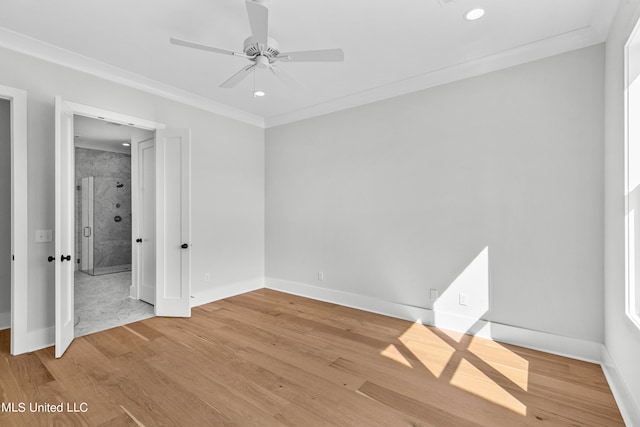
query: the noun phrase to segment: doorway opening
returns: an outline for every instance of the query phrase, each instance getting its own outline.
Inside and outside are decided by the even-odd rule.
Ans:
[[[0,98],[0,330],[10,329],[11,323],[11,211],[12,207],[11,196],[11,104],[9,100]],[[0,339],[3,352],[9,353],[9,340]]]
[[[137,235],[134,239],[134,218],[154,224],[155,209],[142,203],[134,203],[140,181],[132,178],[132,143],[136,150],[140,141],[154,141],[155,132],[126,125],[74,114],[75,201],[75,215],[74,336],[77,337],[141,320],[154,316],[154,298],[146,298],[146,302],[141,299],[132,298],[132,266],[136,272],[145,266],[135,265],[139,260],[135,255],[134,240],[141,240]],[[142,261],[151,264],[146,267],[155,270],[155,259],[147,259]],[[147,214],[145,218],[133,214],[135,209],[141,209]]]
[[[55,301],[55,357],[60,358],[73,342],[75,335],[74,327],[75,319],[74,281],[75,269],[75,195],[76,191],[75,172],[74,116],[82,116],[153,131],[155,135],[147,141],[131,141],[132,167],[131,186],[133,190],[132,211],[132,228],[136,243],[132,258],[132,284],[129,295],[134,299],[144,299],[142,288],[148,284],[153,293],[151,298],[155,316],[191,317],[190,253],[191,221],[190,217],[191,195],[190,159],[191,155],[191,133],[189,129],[168,129],[162,124],[94,107],[67,101],[58,95],[55,99],[55,196],[54,200],[55,222]],[[154,211],[146,212],[140,208],[139,200],[150,200],[149,205]],[[150,230],[153,234],[145,235],[145,230]],[[145,263],[148,258],[154,262]]]

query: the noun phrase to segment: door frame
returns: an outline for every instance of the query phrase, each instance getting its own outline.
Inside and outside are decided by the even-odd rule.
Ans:
[[[159,203],[160,199],[164,204],[166,193],[176,190],[176,181],[180,187],[182,201],[188,206],[180,205],[180,212],[172,211],[172,218],[180,219],[180,238],[171,249],[180,251],[180,265],[178,266],[181,279],[178,283],[171,281],[172,287],[168,288],[164,282],[156,281],[156,303],[159,290],[163,291],[164,299],[171,302],[178,300],[179,306],[160,309],[157,304],[155,308],[156,315],[168,316],[191,317],[190,297],[190,271],[185,272],[182,265],[186,262],[188,270],[190,266],[190,253],[183,250],[190,248],[182,239],[190,240],[190,188],[191,180],[190,173],[191,133],[190,129],[179,129],[167,130],[164,124],[137,118],[99,108],[68,101],[56,96],[56,106],[64,102],[64,114],[84,116],[145,129],[156,132],[156,148],[157,152],[155,177],[161,187],[156,189],[156,212],[160,224],[156,224],[156,234],[158,238],[156,245],[156,254],[160,253],[167,257],[167,243],[163,240],[168,222],[164,216],[167,205]],[[66,278],[63,284],[62,278],[56,277],[56,358],[60,358],[73,339],[67,343],[64,339],[69,332],[67,324],[60,324],[62,307],[58,302],[59,294],[73,284]],[[171,180],[172,187],[165,186],[165,174],[176,171],[168,167],[164,159],[169,151],[180,158],[180,176]],[[70,149],[74,144],[72,132],[63,132],[63,127],[56,122],[56,132],[64,133],[56,135],[56,153],[66,146]],[[58,248],[58,240],[61,236],[56,236],[56,251],[66,249],[70,253],[75,253],[73,238],[69,244],[70,248]],[[61,212],[57,204],[56,215],[75,215],[74,209],[68,209],[68,212]],[[62,110],[56,108],[56,121]],[[58,159],[56,159],[56,168],[60,167]],[[175,153],[177,144],[180,153]],[[73,316],[73,306],[71,306],[70,311]],[[156,265],[156,278],[159,270]],[[60,184],[56,182],[56,189]],[[69,155],[73,157],[72,150]]]
[[[28,198],[27,125],[27,91],[0,85],[0,98],[8,100],[10,105],[11,143],[11,246],[12,250],[11,273],[11,354],[15,355],[28,352],[28,261]]]
[[[77,103],[66,100],[64,101],[70,108],[74,115],[78,115],[121,124],[138,128],[154,132],[166,128],[165,124],[160,123],[123,114],[100,108]],[[132,288],[130,292],[130,297],[137,299],[138,293],[136,290],[135,295]],[[132,175],[132,184],[133,182],[133,173]],[[132,262],[133,260],[133,252],[132,254]]]

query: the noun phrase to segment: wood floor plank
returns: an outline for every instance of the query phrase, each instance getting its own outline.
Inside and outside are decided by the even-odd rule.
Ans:
[[[298,406],[302,406],[318,416],[328,418],[332,425],[356,426],[358,425],[375,426],[405,425],[418,422],[410,414],[406,414],[381,406],[361,395],[344,388],[336,387],[330,381],[312,374],[305,370],[297,368],[267,354],[256,351],[251,348],[238,353],[238,356],[257,363],[287,380],[277,391],[285,396]]]
[[[32,413],[0,412],[0,426],[69,426],[154,426],[158,425],[223,426],[510,426],[620,426],[624,424],[600,366],[557,356],[266,289],[262,289],[192,309],[192,318],[153,318],[76,339],[61,359],[55,359],[52,347],[15,357],[9,355],[10,331],[0,331],[0,396],[3,402],[87,404],[87,413]]]
[[[404,413],[410,414],[435,426],[452,425],[463,427],[481,427],[481,424],[460,417],[455,414],[439,408],[385,388],[370,382],[367,382],[360,387],[359,391],[374,400],[396,409]]]

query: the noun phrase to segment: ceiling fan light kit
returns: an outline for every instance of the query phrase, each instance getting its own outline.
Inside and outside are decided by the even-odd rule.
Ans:
[[[480,8],[475,8],[466,12],[464,16],[466,20],[470,21],[474,21],[479,19],[483,17],[485,13],[485,10]]]
[[[243,57],[252,63],[243,68],[219,86],[223,88],[230,88],[234,87],[243,80],[252,72],[254,73],[254,97],[261,97],[266,94],[263,90],[255,88],[255,72],[259,69],[268,69],[284,83],[290,86],[296,86],[295,80],[281,69],[276,63],[281,62],[344,62],[344,52],[340,49],[333,49],[287,52],[281,53],[276,41],[268,36],[268,18],[269,12],[267,0],[246,0],[246,4],[252,35],[246,38],[243,45],[243,52],[237,52],[176,38],[170,38],[171,44],[222,54]]]

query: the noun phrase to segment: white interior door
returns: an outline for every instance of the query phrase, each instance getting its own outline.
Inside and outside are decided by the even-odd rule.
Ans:
[[[156,305],[156,188],[155,181],[156,165],[155,140],[152,139],[133,144],[132,159],[132,182],[133,188],[138,190],[134,196],[133,216],[134,258],[132,269],[134,289],[137,289],[139,299],[153,305]]]
[[[191,291],[190,277],[191,251],[190,199],[191,193],[190,168],[190,129],[176,130],[163,129],[156,132],[156,190],[157,222],[156,226],[157,250],[156,278],[157,286],[155,314],[161,316],[189,317],[191,313],[190,305]]]
[[[74,338],[74,263],[71,258],[74,252],[74,167],[73,108],[60,97],[55,97],[55,104],[55,246],[55,358],[61,357]]]

